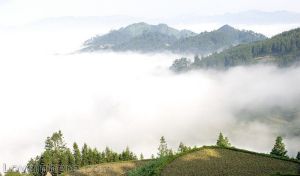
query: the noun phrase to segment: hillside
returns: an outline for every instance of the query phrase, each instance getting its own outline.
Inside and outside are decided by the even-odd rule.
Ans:
[[[243,43],[247,43],[255,41],[259,41],[267,38],[261,34],[258,34],[251,31],[240,31],[228,25],[226,25],[217,30],[210,32],[205,32],[198,34],[188,30],[178,30],[170,27],[165,24],[151,25],[144,23],[136,23],[118,30],[114,30],[102,36],[96,36],[84,42],[82,52],[88,52],[108,50],[119,51],[127,51],[150,52],[162,52],[167,51],[177,53],[203,54],[207,54],[225,49],[226,48]]]
[[[224,148],[213,146],[206,146],[173,156],[170,158],[165,158],[149,161],[130,161],[106,163],[84,167],[68,175],[71,176],[119,176],[123,175],[136,176],[180,176],[184,175],[211,176],[220,176],[218,175],[227,176],[254,176],[289,175],[299,175],[300,169],[300,162],[296,161],[277,157],[265,154],[261,154],[244,150],[232,148]],[[131,172],[138,168],[138,172]]]
[[[286,161],[265,156],[241,151],[236,151],[228,149],[216,148],[205,148],[182,156],[176,159],[166,166],[163,170],[161,176],[180,176],[184,175],[211,176],[220,176],[218,175],[227,176],[254,176],[269,176],[273,174],[279,173],[284,174],[297,174],[300,168],[300,164],[289,161]]]
[[[300,59],[300,27],[280,34],[268,39],[262,41],[254,42],[247,44],[242,44],[235,47],[230,48],[219,53],[215,53],[209,56],[205,57],[201,59],[195,59],[193,63],[189,62],[186,58],[180,59],[175,61],[171,67],[171,69],[177,72],[203,68],[226,69],[235,66],[244,65],[248,65],[260,63],[271,63],[283,67],[290,66],[298,63]]]
[[[95,165],[88,166],[81,168],[80,169],[69,174],[69,176],[117,176],[126,175],[126,174],[128,171],[141,166],[148,162],[146,161],[123,161],[125,162],[120,162],[106,163]]]

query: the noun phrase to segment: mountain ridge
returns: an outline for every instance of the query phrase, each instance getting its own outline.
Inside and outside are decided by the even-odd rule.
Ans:
[[[203,32],[198,34],[187,29],[180,30],[170,27],[166,24],[150,25],[141,21],[140,23],[135,23],[121,28],[117,30],[113,30],[105,35],[92,37],[92,38],[84,42],[82,52],[90,52],[107,50],[118,51],[156,52],[160,52],[169,51],[174,53],[178,53],[199,54],[204,55],[231,47],[231,46],[243,43],[248,43],[254,41],[258,41],[266,39],[264,35],[256,33],[252,31],[240,30],[234,28],[228,25],[225,25],[218,29],[210,32]]]
[[[183,58],[175,60],[170,68],[172,70],[176,72],[180,72],[195,69],[205,69],[209,68],[218,69],[227,69],[236,66],[246,65],[261,64],[259,63],[268,64],[274,64],[280,67],[284,67],[296,65],[300,62],[300,27],[292,30],[284,32],[273,37],[269,39],[254,42],[246,44],[241,44],[218,53],[214,53],[208,56],[201,59],[196,56],[194,62],[189,61],[187,58]]]

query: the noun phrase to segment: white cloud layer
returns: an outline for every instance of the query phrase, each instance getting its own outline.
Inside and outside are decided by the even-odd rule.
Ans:
[[[269,152],[277,135],[283,135],[290,155],[294,155],[299,150],[300,118],[299,114],[300,94],[300,68],[279,69],[270,66],[240,67],[225,72],[209,71],[198,71],[180,75],[175,75],[168,71],[168,66],[179,56],[168,54],[144,55],[129,53],[112,53],[57,55],[52,54],[57,52],[74,50],[86,36],[72,33],[56,33],[17,31],[13,32],[2,32],[0,43],[0,110],[0,163],[5,162],[11,164],[25,164],[28,159],[42,152],[45,138],[61,128],[69,145],[76,141],[82,145],[84,141],[90,145],[102,149],[107,145],[116,150],[121,150],[128,145],[137,153],[143,152],[148,156],[156,151],[160,136],[164,135],[171,146],[176,148],[180,140],[189,145],[210,145],[215,143],[218,132],[223,131],[235,146],[262,152]]]

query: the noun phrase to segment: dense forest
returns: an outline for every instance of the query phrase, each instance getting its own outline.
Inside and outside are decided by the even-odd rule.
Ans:
[[[200,59],[197,55],[195,57],[193,62],[186,58],[176,59],[170,69],[176,72],[180,72],[189,70],[193,69],[208,68],[223,69],[227,69],[234,66],[244,65],[248,65],[260,63],[267,64],[265,63],[270,63],[278,65],[280,67],[284,67],[293,65],[298,63],[300,59],[300,28],[298,28],[293,30],[287,31],[268,39],[261,41],[254,42],[249,44],[243,44],[230,48],[219,53],[214,53],[211,55]]]

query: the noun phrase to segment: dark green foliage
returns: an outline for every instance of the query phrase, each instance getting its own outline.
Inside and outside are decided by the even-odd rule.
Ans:
[[[287,150],[285,148],[285,143],[284,145],[283,140],[281,136],[278,136],[276,139],[275,145],[274,146],[270,154],[273,155],[279,156],[282,157],[287,157]]]
[[[296,158],[298,160],[300,160],[300,152],[298,152]]]
[[[227,69],[231,67],[242,65],[248,65],[262,63],[270,63],[278,65],[279,67],[283,67],[290,66],[300,61],[300,28],[295,29],[275,36],[270,39],[268,39],[248,44],[242,44],[235,47],[230,48],[219,53],[215,53],[209,56],[202,58],[200,62],[199,59],[186,68],[179,68],[182,70],[186,70],[204,68]],[[171,70],[176,71],[174,68]],[[173,63],[178,62],[177,60]]]
[[[217,30],[210,32],[205,32],[197,34],[187,30],[182,30],[180,31],[172,28],[164,24],[154,25],[149,25],[145,23],[136,23],[120,29],[112,31],[106,35],[94,37],[84,43],[85,48],[81,51],[95,51],[102,50],[125,51],[154,52],[169,51],[179,53],[206,54],[219,51],[237,44],[253,42],[254,41],[259,41],[267,38],[261,34],[257,34],[251,31],[241,31],[226,25]]]
[[[127,173],[128,176],[159,176],[161,171],[165,165],[166,166],[173,158],[173,156],[169,156],[165,157],[161,157],[148,162],[148,163],[141,167],[135,168],[137,169],[132,170]]]
[[[221,134],[220,132],[216,145],[219,147],[231,147],[231,145],[228,138],[223,136],[222,132]]]

